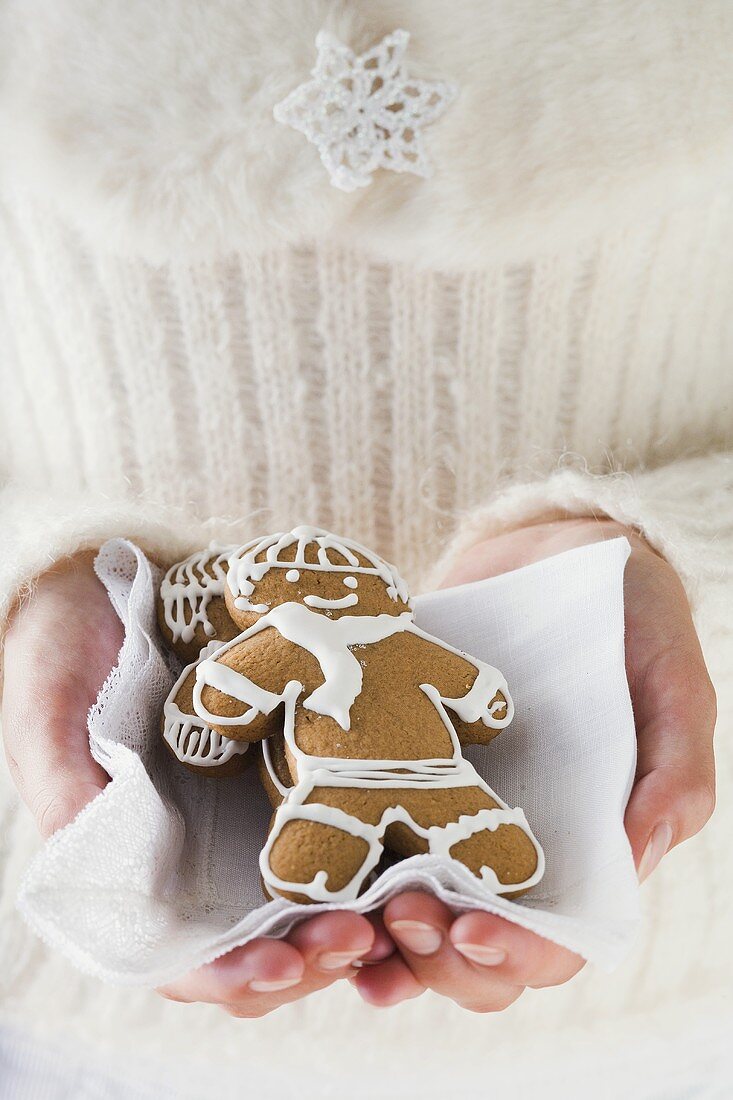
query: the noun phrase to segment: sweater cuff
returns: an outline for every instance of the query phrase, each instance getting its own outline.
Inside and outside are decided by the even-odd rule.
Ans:
[[[198,547],[205,545],[215,536],[210,523],[204,523],[184,511],[149,500],[133,501],[86,497],[63,497],[11,487],[0,491],[0,640],[4,632],[9,616],[19,600],[28,595],[37,579],[57,562],[83,550],[96,549],[110,537],[124,537],[136,542],[148,555],[162,563],[182,558]]]
[[[562,512],[572,516],[608,517],[637,530],[677,570],[694,607],[708,587],[724,582],[726,601],[733,601],[730,567],[733,557],[733,451],[675,462],[653,470],[596,475],[579,468],[562,467],[544,479],[514,485],[496,494],[488,503],[466,516],[437,568],[435,575],[444,577],[454,559],[480,541],[538,520],[545,513]]]

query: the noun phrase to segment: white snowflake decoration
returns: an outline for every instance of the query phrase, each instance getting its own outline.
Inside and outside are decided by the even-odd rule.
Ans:
[[[455,87],[444,82],[413,79],[408,77],[402,62],[411,36],[405,30],[395,30],[370,50],[359,56],[333,36],[323,31],[315,38],[318,54],[311,80],[299,86],[273,109],[275,119],[301,132],[316,146],[333,186],[348,192],[370,185],[372,174],[378,167],[425,177],[430,176],[430,166],[423,148],[422,129],[440,116],[456,95]]]

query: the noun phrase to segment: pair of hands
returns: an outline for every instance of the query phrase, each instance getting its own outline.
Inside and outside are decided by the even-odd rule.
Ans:
[[[172,1000],[214,1002],[236,1017],[257,1017],[347,977],[367,1003],[385,1007],[416,996],[429,988],[476,1012],[495,1011],[509,1006],[526,989],[557,985],[570,979],[584,964],[578,956],[500,918],[477,911],[454,918],[447,906],[426,893],[410,892],[392,899],[381,914],[367,917],[348,912],[326,913],[300,923],[285,940],[258,939],[191,973],[158,992]],[[699,831],[715,807],[712,738],[716,714],[715,699],[682,584],[673,569],[639,535],[609,520],[557,518],[508,532],[474,546],[455,563],[444,586],[465,583],[502,573],[581,545],[624,534],[633,545],[625,576],[627,670],[637,727],[639,764],[624,822],[641,879],[646,879],[669,849]],[[15,613],[6,638],[2,721],[7,759],[14,781],[45,837],[67,824],[108,783],[108,776],[90,756],[85,715],[116,660],[123,638],[122,627],[92,569],[93,554],[83,554],[42,576],[33,594]]]

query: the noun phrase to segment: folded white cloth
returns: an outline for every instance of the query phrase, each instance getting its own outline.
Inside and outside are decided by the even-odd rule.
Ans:
[[[344,907],[367,912],[406,888],[430,889],[457,911],[476,907],[503,916],[577,952],[607,969],[617,964],[631,947],[639,921],[638,885],[622,820],[635,769],[635,731],[624,665],[623,574],[630,547],[622,538],[571,551],[500,577],[418,597],[415,618],[420,627],[503,670],[517,706],[514,722],[490,745],[470,748],[465,753],[507,804],[522,806],[547,855],[544,880],[516,902],[492,895],[460,863],[433,856],[417,856],[391,866],[360,898]],[[159,574],[135,545],[119,538],[104,544],[96,567],[127,630],[120,658],[89,715],[91,750],[113,779],[75,821],[46,842],[24,877],[17,904],[33,929],[82,969],[110,982],[153,986],[169,980],[261,934],[282,935],[299,919],[334,906],[262,900],[257,857],[265,838],[271,811],[254,768],[238,779],[202,778],[177,765],[165,751],[160,732],[161,707],[176,675],[158,635],[154,607]]]

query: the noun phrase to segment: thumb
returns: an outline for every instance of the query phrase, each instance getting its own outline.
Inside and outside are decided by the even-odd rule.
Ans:
[[[715,696],[701,657],[692,665],[689,656],[663,672],[666,684],[650,682],[645,686],[645,710],[655,712],[638,732],[638,759],[636,781],[626,810],[625,823],[641,882],[648,877],[671,848],[696,834],[712,815],[715,804],[715,772],[712,742],[716,716]]]
[[[32,714],[11,711],[3,720],[6,755],[11,775],[23,800],[30,810],[43,837],[47,838],[73,820],[84,806],[104,789],[109,777],[91,756],[85,727],[75,729],[47,723]]]
[[[11,774],[21,797],[32,813],[41,833],[45,838],[72,821],[83,807],[105,788],[109,777],[91,755],[86,724],[86,711],[67,698],[67,691],[57,689],[53,695],[27,697],[6,668],[5,692],[3,697],[2,722],[6,756]]]
[[[82,808],[106,786],[109,777],[91,755],[87,727],[87,714],[113,664],[123,640],[123,629],[104,588],[94,574],[90,554],[82,554],[43,575],[34,588],[32,597],[14,610],[4,641],[4,678],[2,696],[2,730],[9,767],[20,794],[32,812],[44,837],[70,822]]]

